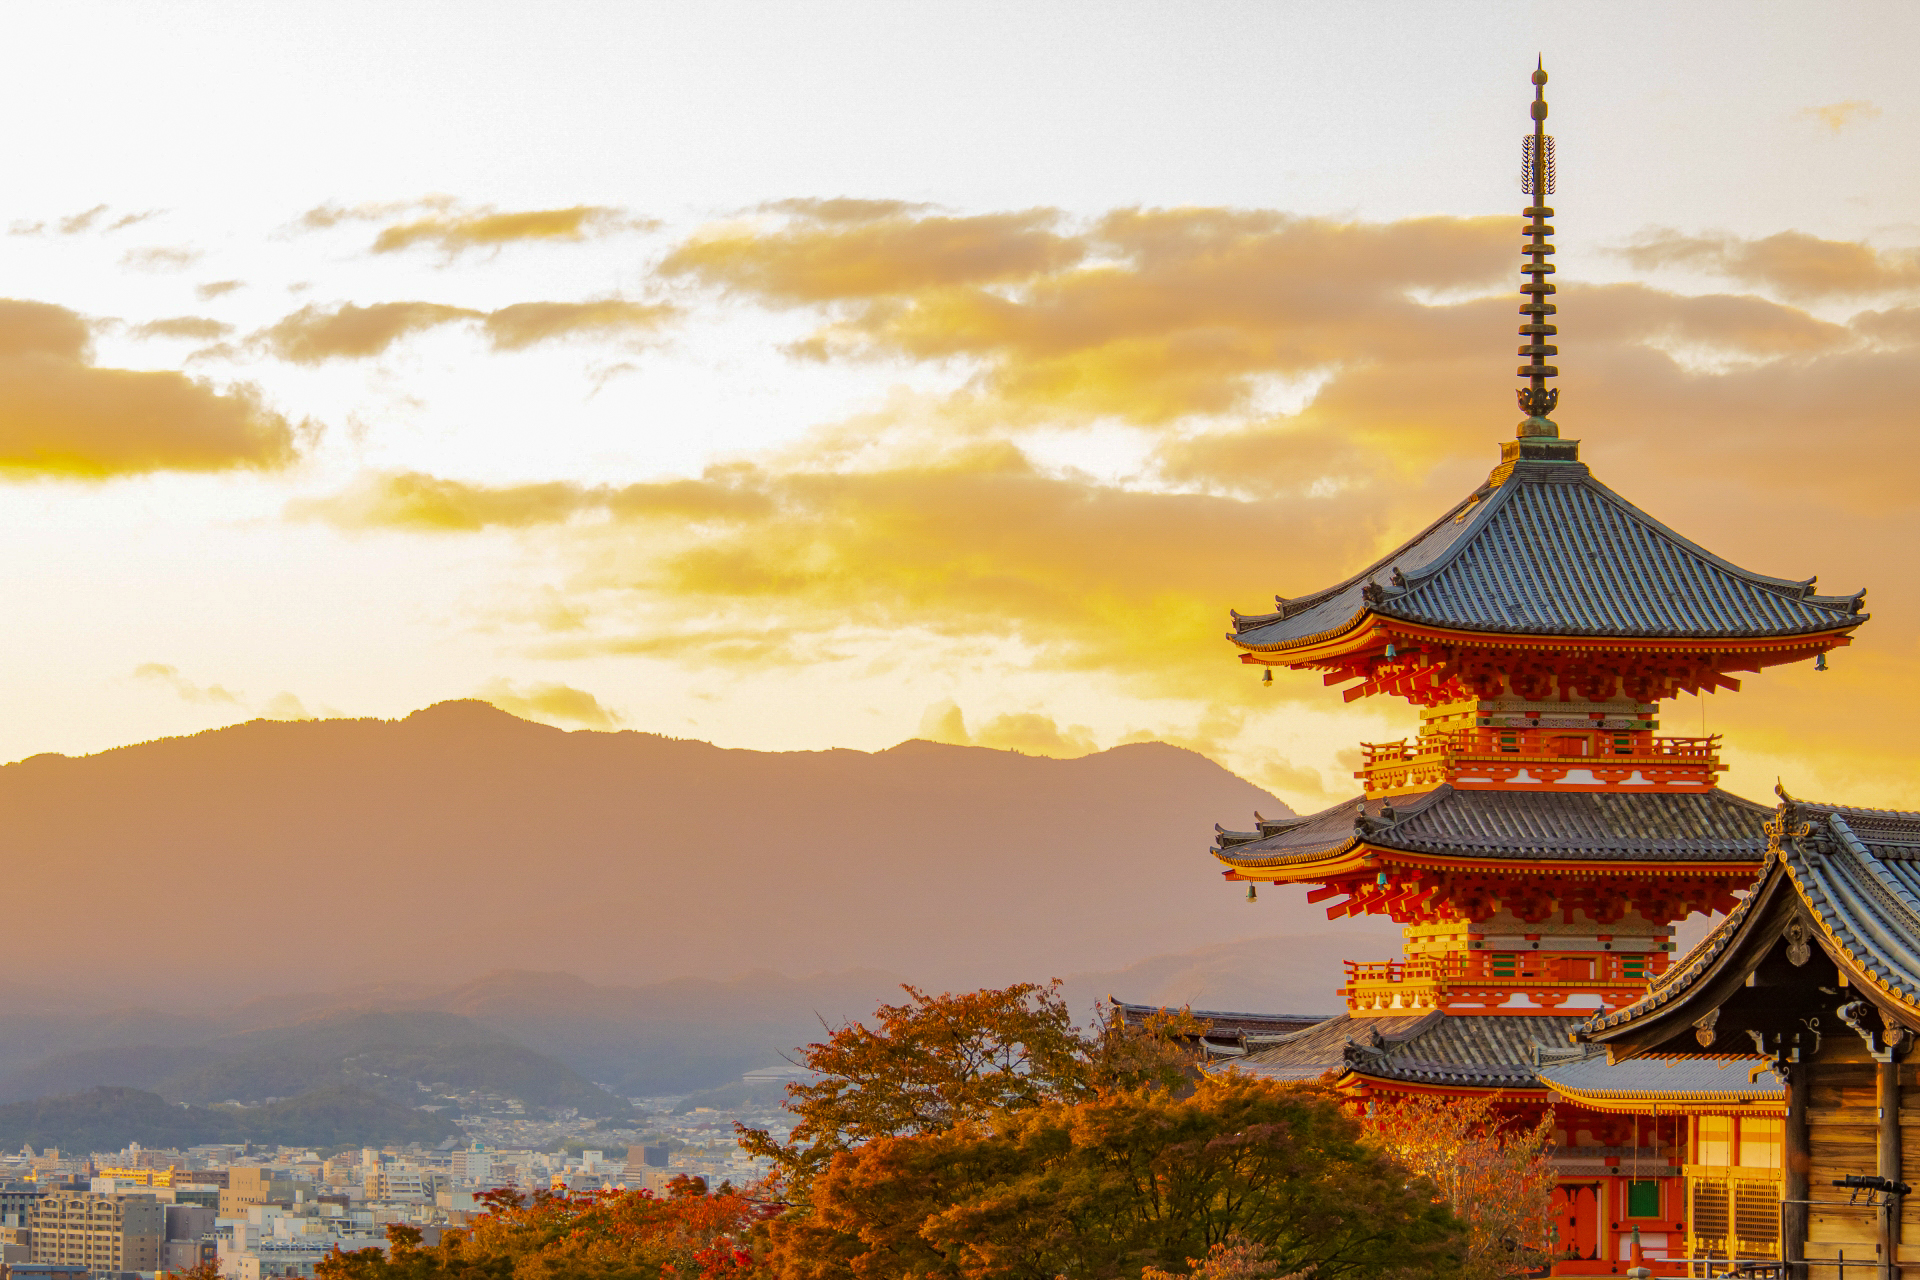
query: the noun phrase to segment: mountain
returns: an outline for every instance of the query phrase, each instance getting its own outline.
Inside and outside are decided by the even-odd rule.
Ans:
[[[635,732],[566,732],[521,720],[479,702],[449,702],[394,720],[261,721],[74,758],[46,754],[0,768],[0,850],[14,901],[70,904],[71,910],[20,911],[8,922],[13,981],[28,989],[51,978],[83,1002],[218,1009],[252,996],[357,983],[444,988],[486,968],[566,969],[608,984],[879,969],[934,986],[970,987],[1124,966],[1149,953],[1183,951],[1251,931],[1302,932],[1325,920],[1296,898],[1247,906],[1205,852],[1215,823],[1287,812],[1280,801],[1195,753],[1163,744],[1134,744],[1068,761],[914,740],[884,751],[753,752]],[[88,937],[150,939],[163,924],[168,944],[75,951],[72,930],[83,922]],[[118,1043],[185,1043],[173,1027]],[[20,1016],[61,1021],[42,993]]]
[[[22,1145],[86,1152],[119,1150],[130,1142],[161,1148],[220,1142],[251,1142],[323,1147],[348,1147],[369,1144],[438,1143],[461,1134],[452,1121],[361,1090],[336,1086],[257,1108],[177,1106],[150,1092],[127,1088],[100,1087],[81,1092],[0,1106],[0,1148],[17,1151]]]
[[[590,1117],[618,1119],[632,1114],[625,1099],[609,1095],[561,1061],[457,1014],[425,1010],[387,1011],[352,1009],[309,1015],[293,1023],[236,1030],[187,1046],[139,1044],[59,1050],[0,1077],[0,1100],[30,1099],[98,1086],[121,1086],[150,1091],[175,1104],[257,1103],[344,1088],[411,1107],[430,1099],[445,1106],[444,1094],[489,1093],[518,1100],[535,1113],[568,1107]]]

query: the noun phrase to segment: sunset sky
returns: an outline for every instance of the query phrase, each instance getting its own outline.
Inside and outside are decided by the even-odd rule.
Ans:
[[[1413,710],[1382,699],[1348,709],[1314,677],[1281,672],[1266,690],[1223,638],[1228,612],[1331,584],[1474,488],[1512,432],[1526,76],[1544,53],[1559,161],[1560,423],[1604,482],[1744,567],[1868,596],[1873,619],[1831,666],[1751,676],[1743,693],[1670,705],[1667,730],[1727,732],[1731,788],[1919,807],[1920,475],[1920,10],[1907,4],[1091,4],[62,5],[12,10],[0,262],[1,757],[83,752],[265,716],[391,716],[468,695],[565,727],[633,728],[757,749],[880,748],[917,735],[1066,755],[1149,737],[1193,746],[1304,808],[1348,794],[1354,742],[1406,735]]]

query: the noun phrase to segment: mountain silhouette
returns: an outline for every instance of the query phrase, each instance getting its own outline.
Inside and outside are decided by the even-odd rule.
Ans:
[[[1214,823],[1287,812],[1279,800],[1192,751],[1148,742],[1068,760],[913,740],[884,751],[754,752],[636,732],[564,732],[468,700],[439,704],[399,720],[261,721],[74,758],[44,754],[0,768],[0,849],[20,911],[10,921],[11,976],[0,1006],[51,1017],[145,1003],[225,1009],[254,996],[278,1007],[288,992],[361,984],[393,994],[462,982],[502,968],[567,971],[602,985],[878,970],[929,986],[963,988],[1109,969],[1246,935],[1326,928],[1321,911],[1277,896],[1249,907],[1206,852]],[[189,1043],[199,1036],[141,1035],[136,1024],[91,1043]],[[37,979],[59,975],[65,1010],[47,1008]]]

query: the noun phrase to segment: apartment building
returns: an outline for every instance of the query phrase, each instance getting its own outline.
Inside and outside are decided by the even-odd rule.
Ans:
[[[153,1271],[159,1268],[163,1251],[164,1220],[162,1207],[152,1195],[105,1196],[86,1191],[56,1190],[40,1198],[31,1209],[31,1250],[34,1264],[83,1266],[95,1271]]]

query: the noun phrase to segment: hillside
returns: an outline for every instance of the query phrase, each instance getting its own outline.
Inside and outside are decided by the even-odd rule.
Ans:
[[[519,1100],[536,1113],[565,1107],[596,1118],[623,1118],[631,1113],[624,1099],[611,1096],[559,1060],[457,1014],[425,1010],[383,1011],[347,1009],[310,1015],[291,1024],[238,1029],[185,1045],[128,1044],[66,1049],[58,1040],[39,1043],[42,1056],[0,1077],[0,1101],[38,1098],[98,1086],[124,1086],[152,1092],[175,1104],[260,1103],[323,1091],[351,1090],[355,1095],[378,1096],[410,1108],[428,1100],[450,1106],[443,1095],[482,1092]],[[206,1028],[202,1019],[183,1019],[182,1034]],[[29,1048],[14,1036],[13,1052]]]
[[[156,920],[192,922],[212,938],[236,927],[272,940],[226,949],[209,943],[143,948],[138,965],[104,953],[92,966],[71,947],[74,919],[61,912],[20,912],[10,927],[16,982],[54,973],[120,1004],[204,997],[207,1009],[291,989],[393,981],[446,986],[493,967],[534,967],[591,974],[600,983],[879,969],[930,985],[969,986],[1113,967],[1255,931],[1302,932],[1325,919],[1295,899],[1247,906],[1205,852],[1215,823],[1286,811],[1279,801],[1195,753],[1161,744],[1136,744],[1069,761],[915,741],[884,751],[752,752],[638,733],[566,732],[517,719],[479,702],[443,703],[400,720],[263,721],[76,758],[42,755],[0,769],[0,848],[17,901],[71,901],[73,868],[87,868],[86,925],[90,937],[148,937]]]
[[[443,1117],[416,1110],[359,1089],[332,1088],[256,1108],[175,1106],[154,1093],[128,1088],[98,1087],[81,1092],[0,1106],[0,1145],[12,1151],[29,1144],[37,1150],[51,1146],[80,1152],[117,1150],[134,1141],[149,1147],[182,1147],[202,1143],[252,1142],[327,1147],[416,1142],[435,1144],[460,1135],[457,1127]]]

